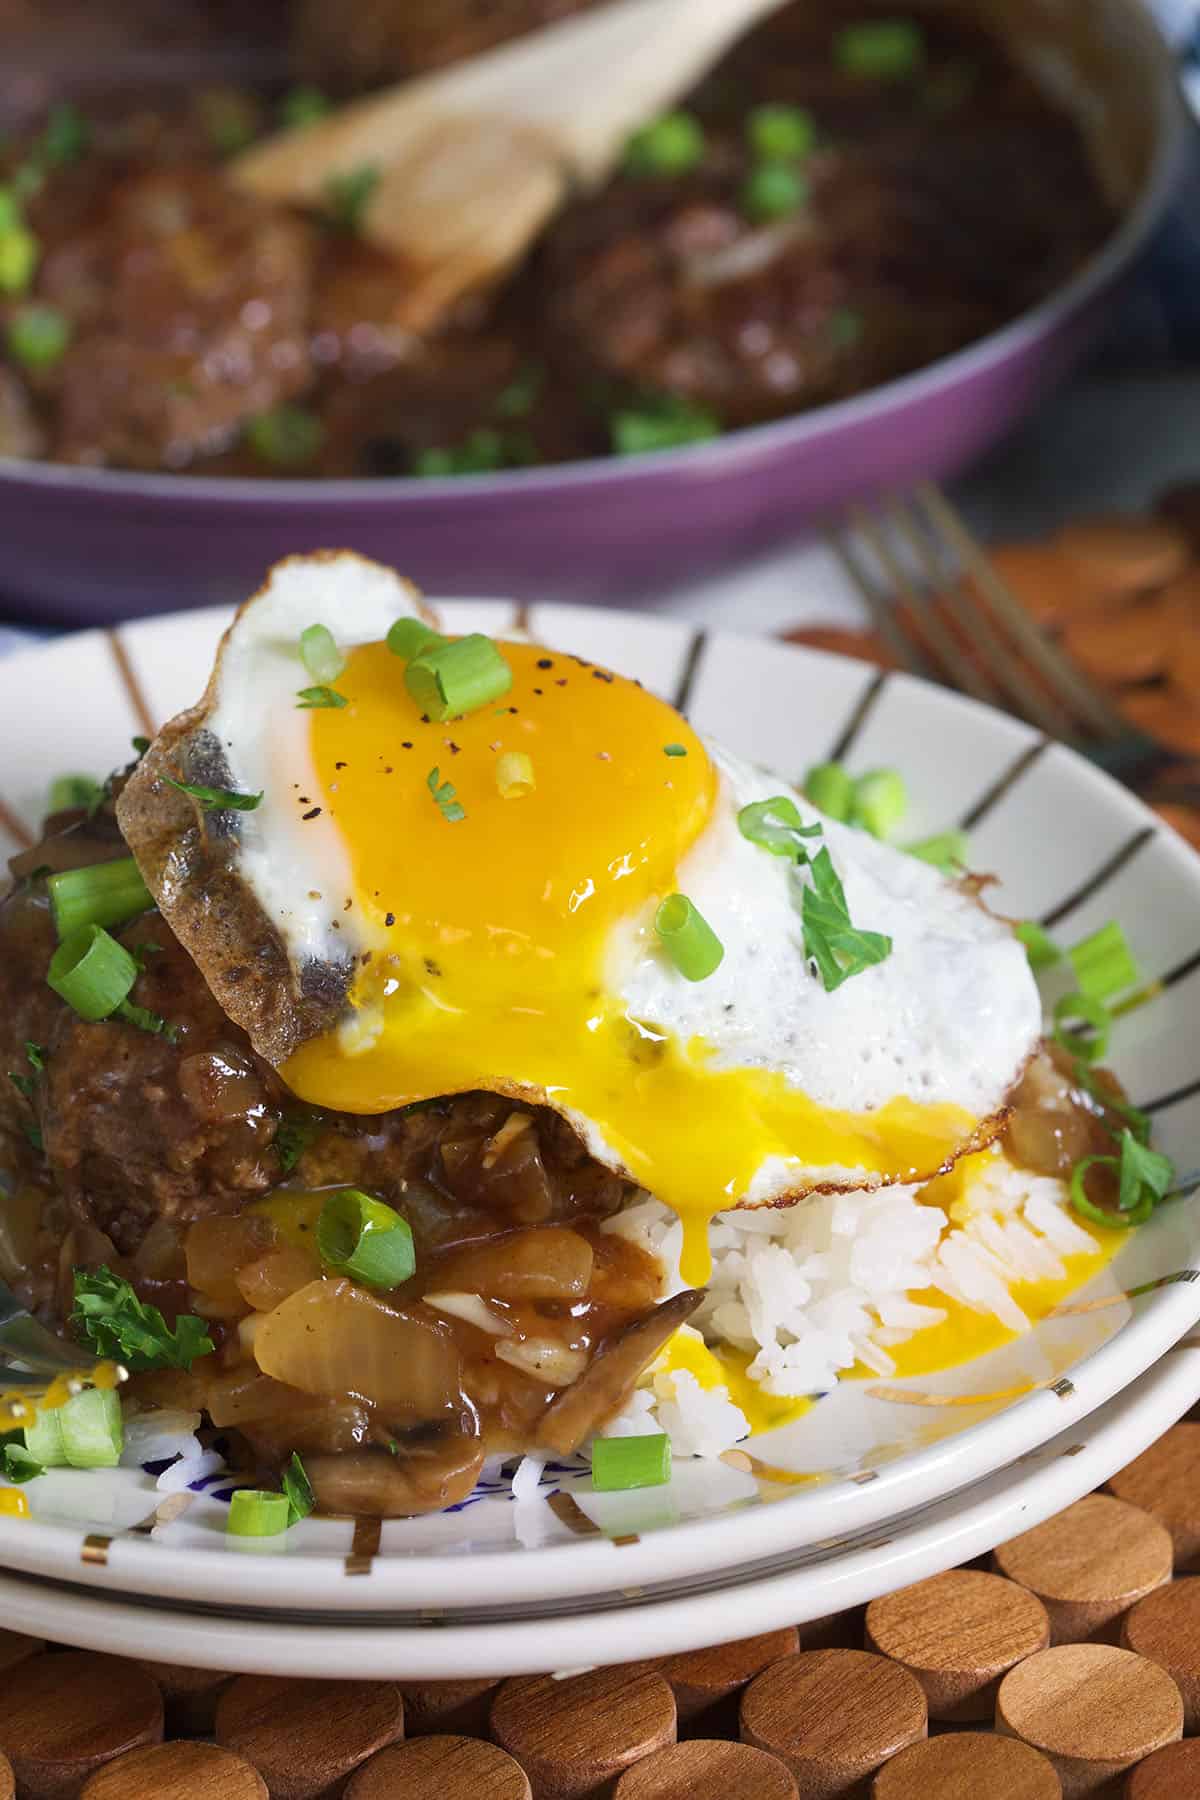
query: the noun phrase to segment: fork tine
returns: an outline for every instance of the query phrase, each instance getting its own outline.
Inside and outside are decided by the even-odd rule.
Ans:
[[[1055,695],[1102,739],[1115,740],[1131,736],[1130,728],[1100,690],[1047,638],[999,576],[987,556],[943,494],[930,482],[921,482],[915,493],[933,527],[952,546],[977,586],[1029,660],[1049,683]]]
[[[937,599],[944,584],[944,575],[915,514],[897,496],[888,505],[888,517],[893,527],[914,551],[925,574],[925,588],[914,588],[921,630],[957,687],[985,703],[994,704],[999,697],[995,685],[981,674],[976,664],[966,653],[937,610]],[[899,570],[903,566],[893,557],[890,564]],[[865,521],[858,529],[870,528]],[[872,542],[880,536],[876,529]]]
[[[925,657],[900,626],[889,596],[882,594],[873,580],[862,568],[848,541],[839,533],[832,533],[829,539],[830,545],[850,580],[869,608],[874,625],[901,667],[912,673],[928,679],[936,679],[936,675]]]

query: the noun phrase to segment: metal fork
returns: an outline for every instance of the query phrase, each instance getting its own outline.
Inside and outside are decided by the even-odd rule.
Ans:
[[[940,490],[930,482],[921,482],[907,495],[890,498],[873,509],[851,507],[844,527],[829,534],[832,548],[869,609],[877,631],[903,669],[956,688],[975,698],[1015,714],[1048,735],[1070,743],[1096,763],[1125,778],[1161,760],[1160,747],[1126,722],[1106,695],[1044,633],[992,566],[984,549]],[[913,632],[895,607],[902,600]]]
[[[25,1420],[51,1384],[62,1381],[72,1395],[99,1378],[106,1384],[126,1381],[128,1373],[122,1366],[96,1360],[42,1326],[4,1283],[0,1281],[0,1431]]]

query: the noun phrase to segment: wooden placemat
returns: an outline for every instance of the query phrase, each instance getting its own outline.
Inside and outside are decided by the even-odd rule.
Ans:
[[[1109,1482],[1107,1488],[996,1549],[989,1566],[950,1571],[841,1615],[703,1650],[556,1678],[413,1682],[305,1681],[217,1673],[61,1649],[0,1629],[0,1800],[536,1800],[1042,1800],[1094,1795],[1115,1800],[1200,1800],[1200,1572],[1200,1448],[1200,1409]]]

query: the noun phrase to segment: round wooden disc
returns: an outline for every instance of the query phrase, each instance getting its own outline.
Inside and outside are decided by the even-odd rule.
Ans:
[[[1123,1791],[1124,1800],[1190,1800],[1191,1796],[1200,1795],[1200,1739],[1189,1739],[1164,1747],[1154,1753],[1128,1774]]]
[[[40,1640],[23,1634],[0,1629],[0,1671],[6,1670],[45,1648],[44,1643]]]
[[[1069,1644],[1039,1652],[1008,1673],[999,1686],[996,1716],[997,1729],[1042,1749],[1056,1767],[1067,1799],[1096,1790],[1165,1744],[1181,1737],[1184,1710],[1178,1689],[1162,1669],[1128,1651],[1106,1644]]]
[[[433,1733],[446,1734],[486,1735],[490,1701],[500,1684],[499,1679],[484,1680],[447,1680],[422,1683],[402,1683],[406,1738]]]
[[[92,1775],[81,1790],[80,1800],[268,1800],[268,1788],[259,1773],[243,1758],[216,1745],[179,1741],[128,1752]]]
[[[216,1735],[221,1744],[246,1757],[264,1776],[274,1800],[312,1800],[346,1778],[371,1756],[403,1736],[403,1704],[398,1688],[392,1682],[338,1681],[241,1676],[219,1696],[216,1711]]]
[[[1099,1639],[1115,1641],[1122,1615],[1136,1602],[1172,1578],[1172,1542],[1165,1528],[1143,1511],[1108,1495],[1092,1494],[995,1550],[994,1560],[997,1570],[1036,1594],[1048,1612],[1053,1645]]]
[[[23,1800],[60,1800],[77,1795],[85,1778],[97,1767],[128,1750],[162,1741],[164,1708],[158,1688],[145,1673],[124,1659],[83,1652],[40,1653],[16,1663],[0,1683],[0,1740],[11,1762]]]
[[[1049,1621],[1044,1607],[1033,1593],[1000,1576],[968,1569],[954,1569],[873,1601],[866,1610],[866,1646],[907,1666],[924,1687],[931,1718],[954,1721],[992,1719],[998,1682],[1009,1668],[1049,1644]]]
[[[620,1777],[613,1792],[613,1800],[798,1800],[798,1791],[792,1773],[776,1758],[749,1745],[724,1740],[695,1738],[669,1747],[645,1759]]]
[[[344,1800],[531,1800],[530,1784],[521,1766],[498,1746],[461,1735],[429,1735],[383,1750],[355,1773],[345,1790]]]
[[[741,1704],[741,1733],[743,1740],[780,1758],[794,1774],[804,1800],[827,1800],[867,1777],[888,1758],[927,1733],[927,1711],[924,1693],[917,1679],[900,1665],[866,1651],[839,1649],[801,1653],[770,1666],[748,1687]]]
[[[1152,1514],[1165,1525],[1174,1540],[1176,1572],[1185,1572],[1200,1563],[1200,1420],[1178,1423],[1144,1453],[1110,1479],[1108,1486],[1114,1495]]]
[[[908,1746],[879,1770],[872,1783],[870,1800],[1060,1800],[1062,1789],[1053,1765],[1041,1752],[1020,1740],[973,1731],[939,1736]]]
[[[1179,1688],[1184,1702],[1184,1732],[1189,1735],[1200,1732],[1200,1578],[1191,1578],[1172,1583],[1146,1597],[1125,1618],[1121,1639],[1125,1647],[1166,1669]]]
[[[491,1728],[496,1741],[524,1767],[536,1800],[579,1800],[601,1791],[631,1764],[676,1740],[675,1704],[667,1682],[657,1673],[616,1668],[599,1670],[560,1681],[547,1677],[517,1678],[504,1682],[491,1707]]]
[[[1133,594],[1164,585],[1179,576],[1192,558],[1186,534],[1169,521],[1115,516],[1076,520],[1062,529],[1054,541],[1060,553],[1089,581],[1111,594]]]
[[[137,1665],[156,1681],[163,1695],[168,1731],[179,1735],[210,1736],[214,1728],[216,1703],[221,1691],[235,1678],[232,1673],[137,1659]]]
[[[664,1658],[643,1666],[653,1668],[666,1679],[675,1697],[678,1721],[681,1726],[698,1719],[728,1701],[733,1700],[748,1683],[774,1662],[799,1650],[799,1633],[794,1626],[730,1643]]]
[[[0,1751],[0,1800],[14,1800],[15,1792],[15,1779],[12,1767],[4,1753]]]

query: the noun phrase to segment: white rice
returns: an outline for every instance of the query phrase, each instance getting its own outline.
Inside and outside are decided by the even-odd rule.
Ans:
[[[892,1352],[918,1332],[945,1321],[945,1308],[911,1297],[931,1288],[1019,1333],[1031,1323],[1009,1292],[1014,1282],[1065,1277],[1064,1257],[1094,1250],[1094,1239],[1072,1218],[1065,1184],[1019,1170],[994,1150],[949,1213],[908,1187],[821,1197],[789,1210],[721,1213],[709,1228],[714,1270],[705,1301],[693,1320],[707,1342],[753,1353],[748,1372],[767,1395],[797,1398],[826,1391],[857,1362],[886,1378],[896,1372]],[[666,1430],[677,1455],[715,1457],[748,1434],[749,1424],[724,1387],[703,1387],[690,1372],[652,1370],[621,1417],[606,1429],[609,1436]],[[603,1227],[636,1241],[663,1261],[671,1293],[684,1285],[678,1271],[683,1230],[673,1212],[645,1197]]]

